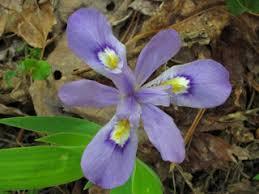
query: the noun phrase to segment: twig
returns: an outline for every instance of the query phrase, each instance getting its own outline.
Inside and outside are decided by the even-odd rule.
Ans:
[[[173,189],[174,194],[176,194],[176,185],[175,181],[174,170],[172,173],[173,184],[173,188],[174,190]]]
[[[20,129],[19,133],[18,134],[16,139],[16,143],[22,147],[23,146],[22,142],[24,131],[24,129]]]
[[[134,36],[137,29],[138,24],[140,19],[140,14],[137,14],[135,24],[131,33],[128,38],[128,40],[132,38]]]
[[[200,121],[202,117],[205,112],[206,109],[199,109],[199,110],[191,126],[188,130],[185,136],[184,141],[185,141],[185,145],[187,145],[191,140],[195,130]]]
[[[192,124],[188,130],[186,134],[184,139],[185,143],[186,146],[191,140],[197,126],[202,117],[205,112],[206,109],[199,109],[199,110]],[[171,163],[170,166],[170,170],[168,171],[173,171],[175,169],[176,165],[175,163]]]
[[[121,39],[121,42],[125,42],[126,41],[130,30],[133,26],[135,19],[137,15],[137,12],[135,11],[134,10],[133,15],[131,19],[130,24],[129,23],[128,27],[123,35]]]
[[[176,169],[180,172],[181,176],[183,177],[185,182],[189,187],[192,191],[194,193],[195,193],[195,189],[193,188],[192,183],[188,180],[184,174],[183,170],[182,169],[179,165],[176,165]]]

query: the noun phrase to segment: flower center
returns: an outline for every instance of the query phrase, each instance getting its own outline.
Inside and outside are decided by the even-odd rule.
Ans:
[[[98,53],[98,57],[101,62],[103,63],[106,68],[113,71],[117,69],[121,69],[120,64],[120,59],[116,52],[112,49],[108,47],[106,47],[106,48]]]
[[[187,93],[189,88],[190,88],[190,80],[183,76],[177,76],[173,78],[172,78],[161,83],[161,85],[170,85],[172,88],[172,92],[176,94],[180,94]]]
[[[116,124],[112,132],[111,131],[110,139],[117,144],[121,146],[124,146],[125,144],[129,138],[130,134],[130,123],[128,119],[121,119],[123,120],[119,120]]]

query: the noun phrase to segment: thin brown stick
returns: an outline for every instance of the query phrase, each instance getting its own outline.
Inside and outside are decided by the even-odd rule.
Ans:
[[[127,40],[131,39],[135,34],[136,30],[137,32],[137,28],[140,18],[140,14],[137,13],[135,24],[130,35],[129,36]]]
[[[126,30],[121,39],[121,43],[122,41],[124,43],[127,39],[128,35],[130,31],[130,29],[132,29],[135,19],[137,15],[137,12],[135,11],[134,10],[133,15],[127,29]]]
[[[185,145],[187,145],[190,141],[191,140],[196,128],[205,112],[206,109],[199,109],[199,110],[192,124],[188,130],[185,136],[184,141],[185,141]]]
[[[195,131],[195,130],[199,123],[201,119],[204,114],[206,109],[199,109],[199,110],[192,124],[188,130],[184,138],[185,144],[186,146],[189,142],[190,143],[191,140]],[[175,163],[171,163],[170,168],[169,172],[170,171],[173,171],[175,169],[176,165]]]
[[[16,141],[17,144],[22,147],[23,146],[22,142],[24,134],[24,129],[20,129],[20,130],[17,136]]]

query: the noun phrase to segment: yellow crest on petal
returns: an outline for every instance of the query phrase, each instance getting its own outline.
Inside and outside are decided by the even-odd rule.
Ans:
[[[129,138],[130,134],[130,123],[128,119],[124,119],[117,121],[116,125],[115,125],[110,137],[115,143],[121,145],[119,146],[123,146],[126,143]]]
[[[120,68],[119,66],[120,64],[120,59],[116,52],[113,50],[107,47],[108,48],[106,48],[102,51],[99,52],[98,55],[99,60],[110,70],[114,70]]]
[[[189,87],[190,81],[190,80],[182,76],[179,76],[175,77],[171,79],[165,81],[160,84],[163,85],[170,85],[172,88],[172,92],[176,94],[185,93],[186,93]]]

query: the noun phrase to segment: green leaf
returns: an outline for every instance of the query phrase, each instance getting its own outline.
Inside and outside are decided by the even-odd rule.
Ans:
[[[227,0],[226,3],[226,5],[230,12],[235,15],[239,15],[245,12],[246,10],[246,8],[242,6],[242,4],[237,0]]]
[[[33,190],[28,190],[26,194],[39,194],[40,192],[40,191],[36,189],[31,189]]]
[[[132,190],[132,177],[130,177],[130,179],[123,185],[119,187],[115,188],[111,190],[110,194],[134,194]]]
[[[0,189],[0,194],[11,194],[7,191],[1,191]]]
[[[51,65],[46,61],[42,60],[38,60],[31,58],[26,58],[22,61],[21,61],[18,68],[19,70],[20,71],[24,73],[28,73],[32,75],[33,80],[43,80],[47,78],[50,75],[51,71]]]
[[[26,58],[20,62],[20,64],[19,71],[20,69],[23,73],[27,72],[28,73],[32,73],[33,67],[34,69],[37,65],[37,60],[35,59],[30,58]]]
[[[163,187],[161,182],[159,178],[154,171],[150,168],[143,162],[137,158],[134,171],[131,177],[123,186],[113,189],[110,194],[140,194],[138,193],[145,194],[163,194]]]
[[[0,167],[1,171],[0,182],[0,190],[13,190],[34,189],[38,189],[67,183],[78,179],[83,176],[81,171],[80,164],[81,156],[83,149],[82,147],[68,147],[46,146],[34,146],[36,147],[13,148],[0,150]]]
[[[226,2],[227,8],[228,6],[229,11],[235,15],[239,15],[245,12],[249,12],[257,14],[259,13],[259,1],[257,0],[227,0]]]
[[[82,134],[72,133],[58,133],[54,134],[39,138],[35,140],[38,141],[48,143],[55,145],[66,146],[85,146],[92,140],[93,136],[91,135]]]
[[[43,80],[47,78],[50,75],[51,71],[51,65],[46,61],[42,60],[38,60],[31,58],[25,58],[20,64],[20,65],[19,69],[23,71],[24,72],[31,74],[32,78],[35,80]]]
[[[16,72],[11,70],[10,70],[6,72],[5,73],[3,77],[4,80],[8,86],[9,87],[13,86],[12,85],[12,79],[16,76]]]
[[[132,189],[133,193],[150,194],[163,194],[163,189],[162,184],[159,178],[154,171],[150,168],[143,162],[141,160],[137,160],[135,169],[133,173],[132,180]]]
[[[32,72],[31,70],[33,80],[43,80],[48,79],[46,78],[50,75],[51,71],[51,66],[48,62],[43,60],[39,60],[35,65],[36,66],[32,68]]]
[[[249,12],[255,13],[259,13],[259,1],[257,0],[236,0],[240,2],[241,5],[242,3],[242,6],[246,8]]]
[[[92,184],[89,180],[84,187],[83,190],[86,190],[93,186],[93,182]]]
[[[253,179],[257,181],[259,181],[259,174],[257,174]]]
[[[41,53],[41,48],[29,48],[29,57],[32,58],[36,59],[40,59]]]
[[[24,117],[16,117],[0,119],[0,123],[3,124],[11,126],[25,129],[33,131],[47,133],[47,134],[64,133],[75,133],[91,135],[95,135],[100,128],[100,125],[97,124],[93,122],[91,122],[85,119],[80,119],[71,117],[61,116],[26,116]]]

